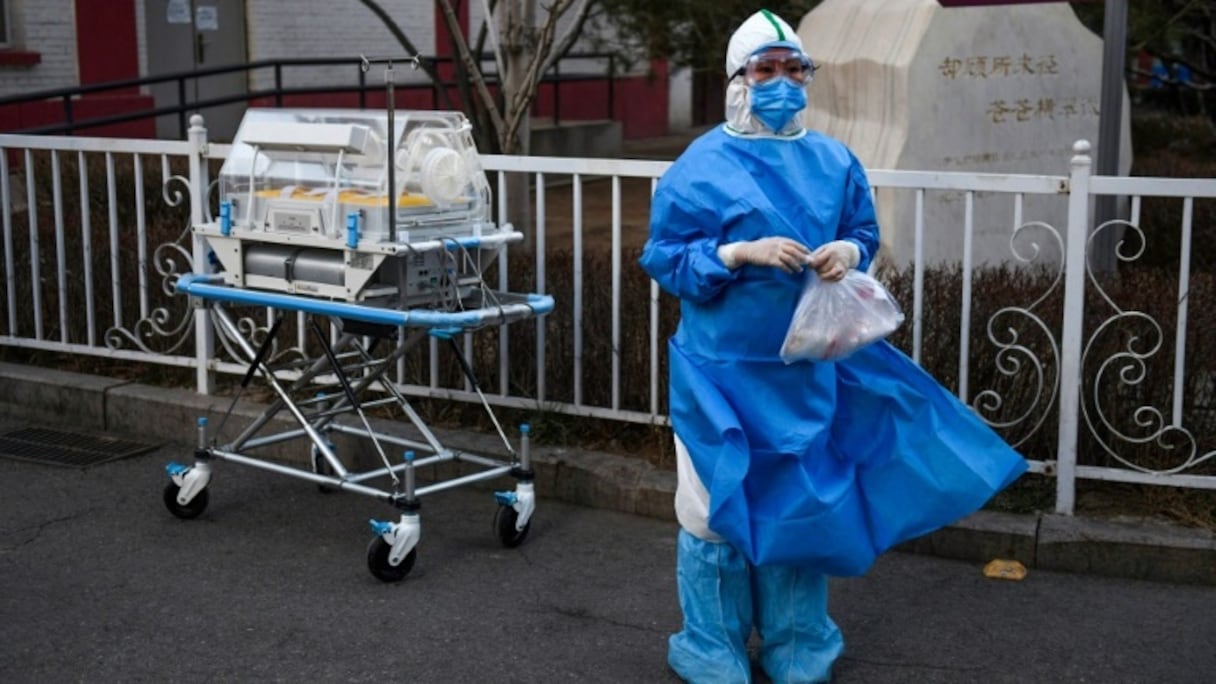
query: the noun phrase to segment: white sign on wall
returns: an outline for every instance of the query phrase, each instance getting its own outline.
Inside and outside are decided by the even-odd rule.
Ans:
[[[191,13],[189,0],[169,0],[166,9],[166,15],[167,23],[172,24],[187,24],[191,23]]]
[[[196,8],[195,23],[196,29],[200,31],[219,31],[219,19],[217,6],[211,5],[201,5]]]

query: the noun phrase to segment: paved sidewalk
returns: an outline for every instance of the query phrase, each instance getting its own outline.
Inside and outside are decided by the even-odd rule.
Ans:
[[[1216,585],[1216,533],[1149,521],[1110,521],[1058,515],[1013,515],[984,511],[900,548],[941,557],[982,563],[997,558],[1017,560],[1033,570],[1058,570],[1127,578]],[[190,442],[198,416],[209,416],[214,427],[229,408],[229,398],[201,396],[190,390],[153,387],[112,379],[0,362],[0,413],[13,419],[123,435],[140,435],[143,439],[164,442]],[[673,521],[674,472],[657,470],[638,459],[604,453],[538,447],[533,450],[539,496],[556,501]],[[502,454],[502,445],[496,436],[438,431],[443,442],[475,453]],[[264,409],[262,405],[240,402],[228,422],[241,428]],[[308,451],[293,441],[272,453],[285,462],[305,463]],[[378,430],[393,432],[401,424],[378,420]],[[365,443],[342,448],[362,449],[371,458]]]
[[[680,625],[673,578],[675,526],[671,521],[541,499],[529,538],[517,549],[503,549],[490,531],[494,502],[486,491],[454,489],[424,499],[418,562],[406,580],[392,585],[374,580],[364,565],[370,518],[389,519],[394,511],[378,501],[349,494],[322,494],[310,483],[227,463],[217,463],[209,506],[198,520],[173,518],[161,504],[165,462],[188,460],[192,445],[180,440],[149,453],[80,470],[0,459],[0,680],[7,683],[88,682],[341,682],[394,680],[416,682],[675,682],[665,665],[665,638]],[[1023,582],[984,579],[979,564],[895,551],[884,556],[865,578],[831,581],[831,611],[846,635],[847,651],[835,670],[838,684],[1014,682],[1208,682],[1216,666],[1216,586],[1137,581],[1033,569]],[[0,430],[28,425],[25,420],[0,411]]]

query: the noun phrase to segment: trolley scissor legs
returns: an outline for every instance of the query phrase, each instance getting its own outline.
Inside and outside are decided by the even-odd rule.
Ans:
[[[282,319],[278,319],[257,349],[253,348],[223,306],[210,307],[216,330],[251,363],[241,383],[241,392],[255,376],[262,376],[277,398],[230,443],[218,446],[205,418],[198,420],[198,444],[193,465],[168,464],[164,503],[175,516],[186,519],[197,517],[206,509],[213,461],[226,461],[313,482],[324,491],[346,491],[382,500],[401,511],[398,521],[369,521],[374,535],[367,551],[368,568],[375,577],[386,582],[402,580],[414,566],[421,537],[420,498],[430,493],[507,476],[516,479],[515,489],[495,492],[494,533],[505,547],[516,547],[526,538],[536,504],[527,425],[521,426],[520,449],[515,451],[495,418],[494,422],[509,455],[510,460],[454,450],[444,446],[396,387],[383,377],[409,349],[427,336],[418,329],[378,359],[360,343],[358,335],[343,331],[332,345],[316,321],[309,322],[321,354],[297,364],[295,379],[287,380],[271,368],[270,349]],[[371,441],[381,466],[355,473],[339,456],[334,433]],[[419,440],[375,430],[367,412],[371,407],[397,406],[420,436]],[[252,455],[252,450],[303,438],[309,443],[309,461],[306,469]],[[473,466],[474,472],[419,486],[415,476],[417,467],[455,461]],[[265,435],[276,415],[285,410],[294,419],[294,427]],[[474,388],[478,385],[458,346],[451,345]],[[402,453],[401,462],[393,463],[388,453]],[[352,414],[358,420],[342,422],[337,418]],[[386,486],[375,486],[372,481],[388,479]],[[230,406],[223,418],[226,422],[233,412]],[[366,397],[374,389],[380,396]]]

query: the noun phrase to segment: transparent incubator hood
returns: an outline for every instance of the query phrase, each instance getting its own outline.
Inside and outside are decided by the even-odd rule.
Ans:
[[[489,189],[466,117],[457,111],[397,111],[390,132],[388,112],[371,110],[257,109],[247,110],[219,176],[220,198],[235,229],[346,241],[353,225],[360,240],[400,243],[457,234],[477,234],[490,227]],[[389,220],[390,209],[396,213],[395,227]]]

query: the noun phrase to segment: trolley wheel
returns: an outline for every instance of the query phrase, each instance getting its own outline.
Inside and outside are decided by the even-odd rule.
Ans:
[[[516,525],[518,518],[518,513],[511,505],[500,505],[494,516],[494,529],[497,536],[502,545],[507,548],[513,548],[519,546],[526,538],[530,529],[531,521],[526,524],[522,530],[517,530]]]
[[[367,556],[368,569],[378,579],[385,582],[394,582],[401,581],[411,571],[416,559],[417,548],[413,549],[402,559],[401,563],[395,566],[390,563],[389,558],[392,546],[380,536],[375,536],[368,547]]]
[[[209,491],[205,488],[199,491],[191,501],[184,505],[178,504],[177,499],[181,487],[170,481],[163,490],[163,501],[169,511],[175,516],[182,519],[192,519],[198,517],[207,507],[209,499]]]

